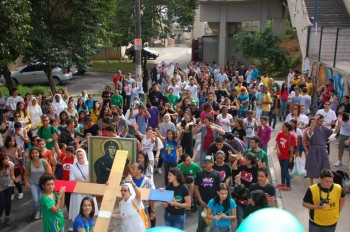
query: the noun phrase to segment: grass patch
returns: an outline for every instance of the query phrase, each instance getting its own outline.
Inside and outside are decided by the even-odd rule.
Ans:
[[[34,86],[17,85],[16,88],[18,89],[20,96],[24,97],[26,93],[30,93],[32,95],[40,95],[50,96],[50,89],[48,86],[32,85]],[[7,86],[6,87],[5,85],[0,87],[0,92],[6,96],[10,96]],[[57,88],[56,86],[56,90],[57,90],[63,87],[58,86]]]
[[[122,70],[123,73],[129,73],[127,72],[134,73],[135,73],[135,64],[130,60],[125,60],[121,61],[117,60],[96,60],[92,61],[93,64],[92,71],[97,72],[106,72],[115,73],[119,70]],[[151,67],[152,69],[153,63],[152,61],[148,61],[148,68],[150,71]]]

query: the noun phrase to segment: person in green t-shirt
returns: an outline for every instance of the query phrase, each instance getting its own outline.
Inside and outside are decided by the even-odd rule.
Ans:
[[[117,106],[122,110],[123,110],[123,106],[124,100],[122,96],[120,95],[118,90],[115,90],[115,92],[111,97],[111,104]]]
[[[47,115],[43,115],[41,118],[42,122],[42,126],[37,130],[37,135],[41,138],[45,140],[47,149],[50,150],[54,147],[54,139],[53,134],[54,134],[58,135],[58,131],[57,128],[51,125],[50,124],[50,120],[48,116]]]
[[[63,232],[65,226],[64,215],[62,209],[64,206],[65,186],[62,186],[58,194],[55,192],[53,192],[54,186],[54,176],[51,174],[43,174],[39,180],[39,185],[42,191],[42,195],[40,199],[41,210],[42,214],[44,230],[46,232]]]
[[[174,92],[172,88],[169,88],[169,95],[167,96],[168,100],[168,102],[172,105],[175,110],[177,105],[177,104],[179,100],[179,97],[175,95],[174,96]]]
[[[201,171],[201,169],[199,165],[194,162],[192,162],[191,158],[188,154],[184,154],[181,157],[181,161],[183,162],[177,165],[177,166],[181,171],[183,174],[185,178],[186,183],[189,188],[190,192],[189,190],[191,201],[191,210],[193,213],[196,209],[196,206],[193,200],[194,192],[194,181],[196,177],[197,172]]]
[[[248,153],[253,153],[257,158],[257,159],[261,161],[263,167],[267,167],[268,165],[268,160],[266,152],[259,147],[260,142],[260,138],[257,136],[253,136],[250,140],[250,148],[249,148],[244,152],[244,156]]]

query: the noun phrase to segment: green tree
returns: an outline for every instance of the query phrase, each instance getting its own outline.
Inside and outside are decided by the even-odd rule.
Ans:
[[[238,33],[234,35],[235,45],[236,50],[241,51],[246,58],[258,59],[260,62],[262,70],[270,72],[279,72],[289,67],[288,62],[287,52],[283,48],[279,47],[281,40],[274,32],[273,34],[271,27],[267,27],[261,29],[255,33],[244,31]]]
[[[10,91],[14,88],[14,84],[9,70],[8,65],[16,60],[30,45],[27,39],[27,35],[31,29],[30,24],[30,2],[27,0],[7,0],[1,2],[0,7],[0,73],[4,75],[6,82],[6,84]]]
[[[142,30],[141,35],[144,42],[156,37],[166,37],[167,33],[171,32],[174,17],[176,17],[178,22],[182,28],[192,26],[195,18],[195,10],[198,8],[199,2],[198,0],[141,0],[142,13],[142,24],[141,26]],[[116,44],[126,45],[134,40],[135,36],[134,11],[134,1],[132,0],[127,1],[123,0],[116,0],[117,9],[116,10],[116,17],[113,21],[113,28],[116,34],[115,41]]]
[[[44,70],[48,78],[50,86],[52,92],[55,93],[54,85],[58,84],[58,80],[52,80],[52,69],[56,67],[66,68],[69,56],[73,58],[75,62],[82,63],[86,62],[90,56],[96,53],[101,46],[107,44],[110,36],[109,29],[109,23],[115,9],[115,0],[63,0],[30,0],[32,5],[31,22],[33,29],[29,35],[31,46],[27,51],[26,56],[27,60],[39,59],[44,65]]]

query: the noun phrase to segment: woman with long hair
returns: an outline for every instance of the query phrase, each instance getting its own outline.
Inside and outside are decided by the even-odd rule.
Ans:
[[[14,174],[16,178],[22,176],[23,172],[22,165],[21,167],[22,155],[22,151],[20,147],[18,147],[15,138],[11,136],[7,136],[4,143],[4,148],[3,152],[8,155],[9,160],[14,164],[13,171],[14,169]],[[23,198],[23,194],[22,185],[19,183],[15,183],[15,185],[18,191],[18,199],[22,199]],[[12,191],[11,200],[13,200],[15,196],[14,192],[14,188],[12,188]]]
[[[83,97],[79,97],[77,101],[76,109],[78,112],[79,113],[84,110],[87,111],[88,109],[84,102],[85,101],[81,98]]]
[[[50,104],[48,108],[47,116],[48,116],[50,120],[50,124],[56,127],[58,127],[59,123],[59,117],[58,115],[54,110],[53,106]]]
[[[94,203],[93,198],[87,196],[82,199],[80,206],[79,214],[75,219],[73,225],[73,232],[91,232],[94,230],[95,218],[95,207]]]
[[[18,113],[20,116],[18,120],[22,123],[23,127],[27,125],[30,127],[29,123],[30,124],[31,124],[29,114],[28,116],[26,109],[25,111],[25,107],[24,102],[17,102],[16,107],[15,113]]]
[[[284,121],[286,120],[287,112],[288,100],[289,96],[288,87],[286,83],[283,83],[280,92],[280,109],[279,120],[282,121],[282,120]]]
[[[163,206],[165,207],[164,217],[165,225],[167,226],[174,227],[179,229],[184,230],[185,227],[186,217],[185,209],[190,207],[191,201],[188,188],[187,188],[183,174],[179,168],[172,168],[167,175],[169,183],[165,189],[167,190],[174,191],[174,195],[177,199],[172,202],[163,202]]]
[[[176,151],[180,137],[178,135],[176,138],[176,132],[170,129],[167,131],[166,138],[162,137],[159,133],[159,135],[161,139],[164,144],[164,148],[163,152],[164,158],[163,156],[164,164],[164,177],[165,185],[169,184],[168,183],[168,180],[167,175],[170,169],[177,166],[178,160],[177,154]]]
[[[292,112],[288,114],[286,120],[285,118],[285,122],[290,122],[292,118],[293,119],[294,119],[300,122],[302,122],[302,118],[300,110],[300,105],[298,104],[294,104],[292,107]]]
[[[237,162],[241,160],[242,156],[243,155],[239,153],[238,155],[237,153],[237,157],[232,163],[232,170],[233,172],[237,172],[239,173],[235,176],[235,180],[236,184],[241,182],[247,188],[249,188],[252,183],[256,183],[257,182],[258,162],[257,157],[252,153],[247,153],[245,156],[246,161],[245,164],[237,165]],[[249,178],[246,177],[249,176]]]
[[[67,125],[67,123],[68,115],[66,111],[62,111],[59,115],[59,124],[58,128],[61,129],[65,128]]]
[[[74,103],[74,99],[68,102],[68,106],[65,110],[66,114],[67,112],[68,118],[74,119],[78,117],[78,112],[75,108]]]
[[[214,93],[216,89],[216,86],[214,77],[210,77],[208,83],[208,92]]]
[[[101,105],[99,101],[95,101],[94,104],[93,108],[90,110],[90,114],[92,119],[92,122],[95,123],[98,121],[100,115],[101,109]]]
[[[8,226],[10,225],[11,202],[11,196],[14,183],[17,184],[21,180],[21,176],[15,177],[14,170],[14,166],[13,162],[10,161],[7,155],[2,152],[2,150],[0,150],[0,219],[2,218],[3,212],[4,210],[5,212],[5,225]]]
[[[79,124],[83,126],[85,125],[85,120],[88,114],[89,113],[85,110],[83,110],[79,112],[78,121]]]
[[[229,189],[225,183],[221,183],[219,189],[216,193],[215,197],[209,201],[208,206],[207,214],[206,215],[207,219],[212,220],[212,224],[210,227],[210,232],[225,231],[232,231],[231,225],[231,221],[236,219],[236,204],[234,200],[230,198]]]
[[[54,175],[50,174],[45,174],[40,177],[39,182],[40,188],[42,192],[42,195],[40,199],[40,203],[42,211],[43,223],[44,231],[57,232],[63,232],[65,226],[64,215],[62,210],[64,206],[65,186],[62,186],[59,193],[54,192],[54,179],[55,181]]]
[[[30,161],[28,162],[26,166],[24,178],[25,182],[26,189],[30,189],[33,199],[35,211],[35,220],[40,219],[41,215],[40,205],[39,202],[41,195],[39,180],[41,176],[45,173],[47,173],[52,174],[52,170],[51,167],[46,160],[42,158],[40,150],[36,147],[32,147],[32,148],[29,155]]]
[[[137,158],[137,162],[142,163],[144,165],[144,169],[143,174],[149,178],[149,179],[153,181],[153,175],[154,169],[152,165],[149,160],[147,152],[145,150],[141,150],[138,154]]]
[[[110,107],[111,106],[111,102],[110,101],[111,97],[113,94],[111,87],[108,85],[106,85],[104,89],[104,91],[103,91],[101,96],[103,100],[103,104],[101,105],[106,106]]]
[[[239,118],[238,117],[235,121],[234,125],[232,129],[232,133],[234,136],[234,137],[238,138],[245,143],[246,143],[246,132],[243,119]]]
[[[183,119],[177,125],[180,137],[179,141],[181,148],[182,146],[183,153],[188,154],[189,154],[192,159],[193,155],[193,138],[192,129],[195,122],[195,120],[192,116],[190,111],[188,110],[184,112]]]

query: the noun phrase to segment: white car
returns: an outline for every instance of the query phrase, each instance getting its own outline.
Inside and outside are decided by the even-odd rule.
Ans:
[[[42,67],[42,65],[32,64],[28,65],[17,68],[16,70],[11,72],[11,76],[16,85],[21,84],[48,84],[48,79]],[[60,85],[60,84],[68,82],[68,80],[72,78],[72,73],[66,70],[64,70],[58,67],[57,67],[52,70],[52,74],[53,80],[55,85]],[[2,75],[1,80],[1,81],[4,85],[6,83],[4,77]]]

